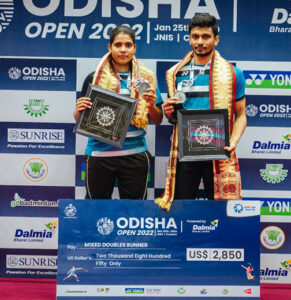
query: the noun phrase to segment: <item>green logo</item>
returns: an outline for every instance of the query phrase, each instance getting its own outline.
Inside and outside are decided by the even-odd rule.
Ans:
[[[29,103],[27,106],[25,103],[24,108],[24,109],[28,115],[36,117],[40,116],[41,117],[47,113],[49,105],[45,105],[45,100],[43,99],[29,99]]]
[[[28,160],[25,164],[23,168],[24,174],[26,178],[32,181],[37,182],[41,181],[42,180],[47,176],[48,172],[48,167],[45,161],[41,159],[37,158],[33,158],[33,159]]]
[[[230,294],[229,293],[228,289],[225,288],[222,293],[226,295],[226,294]]]
[[[214,220],[210,222],[211,224],[212,225],[216,227],[218,226],[218,224],[219,220],[217,219],[215,220]]]
[[[21,201],[25,201],[26,200],[22,198],[17,194],[19,193],[15,193],[14,198],[14,200],[10,202],[11,207],[15,207],[19,205],[20,205]]]
[[[187,291],[182,287],[181,287],[177,290],[178,294],[183,294]]]
[[[280,234],[280,232],[275,230],[267,230],[266,233],[268,237],[268,239],[272,242],[277,242],[278,238],[278,237]]]
[[[287,269],[288,270],[290,270],[291,268],[291,260],[287,260],[287,261],[280,262],[281,266]]]
[[[49,223],[44,225],[46,226],[45,227],[52,231],[52,232],[56,232],[55,231],[57,227],[57,221],[54,221]]]
[[[274,250],[279,248],[284,244],[285,240],[285,235],[284,231],[280,228],[276,226],[268,226],[262,230],[260,237],[261,242],[264,247],[271,250]]]
[[[285,136],[282,137],[288,142],[291,143],[291,133],[289,134],[288,134]]]
[[[287,176],[288,172],[288,170],[284,170],[283,168],[283,164],[266,164],[266,169],[260,169],[260,174],[263,179],[269,183],[275,184],[284,181]]]
[[[41,170],[43,166],[43,164],[39,162],[30,162],[29,165],[31,169],[31,172],[34,174],[39,175],[41,172]]]

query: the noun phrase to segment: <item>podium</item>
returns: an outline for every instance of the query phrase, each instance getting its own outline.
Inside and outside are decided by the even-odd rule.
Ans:
[[[59,229],[57,299],[135,299],[140,297],[150,299],[199,299],[203,297],[210,299],[243,299],[248,298],[259,299],[260,286],[260,205],[259,201],[205,201],[175,200],[170,212],[163,211],[150,200],[60,200],[59,211]]]

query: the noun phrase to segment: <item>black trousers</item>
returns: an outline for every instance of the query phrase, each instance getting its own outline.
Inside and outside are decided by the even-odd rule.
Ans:
[[[151,156],[148,152],[138,153],[138,154],[114,157],[98,157],[86,156],[86,170],[85,174],[86,190],[86,199],[111,199],[115,183],[117,181],[120,199],[145,199],[146,197],[148,173],[149,173],[150,161]]]
[[[204,188],[206,195],[209,200],[214,200],[214,186],[213,161],[205,161],[185,162],[181,162],[177,161],[175,193],[174,199],[195,199],[197,196],[199,185],[202,177],[203,178]]]

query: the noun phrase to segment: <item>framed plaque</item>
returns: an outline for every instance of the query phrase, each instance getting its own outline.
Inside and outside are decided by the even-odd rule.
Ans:
[[[92,107],[81,112],[74,128],[74,132],[120,148],[122,148],[122,146],[137,104],[137,100],[128,96],[122,95],[90,84],[85,95],[90,98],[92,102]]]
[[[213,109],[211,110],[178,110],[178,141],[179,161],[191,161],[214,160],[228,160],[231,154],[223,148],[229,145],[229,134],[228,111],[227,109]]]

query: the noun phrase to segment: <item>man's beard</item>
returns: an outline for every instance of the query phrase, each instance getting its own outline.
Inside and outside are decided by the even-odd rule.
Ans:
[[[195,50],[194,48],[194,53],[198,56],[202,57],[210,55],[214,50],[214,48],[211,49],[211,50],[205,53],[200,53],[195,51]]]

